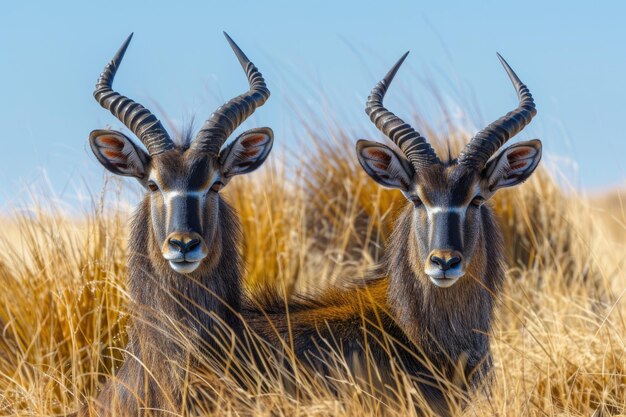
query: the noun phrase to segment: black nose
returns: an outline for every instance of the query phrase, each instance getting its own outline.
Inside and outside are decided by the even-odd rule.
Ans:
[[[169,244],[175,247],[182,253],[186,253],[190,251],[199,245],[200,241],[199,239],[192,239],[188,241],[184,242],[180,240],[172,238],[168,240]]]
[[[434,256],[431,256],[431,261],[439,266],[439,267],[442,271],[446,271],[456,266],[461,262],[461,258],[457,256],[456,256],[446,259],[436,256],[432,255]]]

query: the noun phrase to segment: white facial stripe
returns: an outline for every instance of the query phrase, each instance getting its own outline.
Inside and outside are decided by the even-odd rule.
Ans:
[[[199,203],[197,206],[198,210],[198,217],[201,228],[203,226],[203,221],[202,210],[204,206],[204,200],[206,199],[207,191],[195,191],[173,190],[169,191],[163,191],[162,195],[165,201],[166,217],[166,230],[170,230],[171,211],[178,208],[178,214],[184,211],[185,207],[180,207],[187,203],[187,198],[192,197],[198,199]]]
[[[435,227],[434,228],[435,220],[435,216],[441,214],[457,214],[460,219],[459,221],[462,229],[465,222],[465,218],[467,207],[451,206],[437,206],[431,207],[425,206],[427,211],[428,219],[431,226],[430,229],[429,239],[432,241]],[[461,233],[461,241],[464,238],[463,233]]]
[[[204,207],[204,202],[207,195],[207,191],[192,191],[172,190],[172,191],[163,191],[163,197],[165,200],[165,205],[167,209],[172,211],[176,210],[180,213],[184,213],[187,209],[186,204],[189,204],[190,198],[195,199],[196,208],[197,210],[198,222],[200,223],[200,227],[203,227],[204,216],[201,214]],[[168,211],[168,222],[167,226],[169,231],[170,212]]]

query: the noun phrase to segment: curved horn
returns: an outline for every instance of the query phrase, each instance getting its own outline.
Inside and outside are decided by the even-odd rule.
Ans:
[[[242,67],[246,73],[249,84],[249,91],[230,100],[217,109],[204,124],[198,133],[192,146],[197,150],[215,155],[219,154],[220,148],[233,131],[259,107],[263,105],[269,97],[270,93],[260,72],[228,35],[224,32],[226,38],[237,57]]]
[[[526,85],[522,83],[518,77],[505,60],[498,53],[497,56],[504,67],[518,95],[519,103],[517,108],[489,125],[474,136],[469,143],[465,146],[458,159],[459,163],[481,170],[493,154],[508,140],[521,131],[532,119],[536,114],[536,110],[533,98]]]
[[[409,52],[406,52],[391,69],[386,75],[373,89],[369,95],[365,110],[371,120],[381,132],[387,136],[402,150],[407,158],[416,168],[426,165],[441,163],[434,150],[426,140],[419,132],[415,131],[412,127],[383,106],[383,99],[391,82],[402,63],[403,63]]]
[[[97,82],[94,97],[102,107],[108,110],[135,134],[146,147],[150,155],[155,155],[174,148],[174,144],[159,120],[147,109],[140,104],[114,91],[112,85],[115,75],[133,35],[132,32],[110,62],[106,65]]]

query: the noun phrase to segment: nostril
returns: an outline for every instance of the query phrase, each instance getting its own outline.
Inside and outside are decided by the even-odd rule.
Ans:
[[[461,260],[461,258],[459,257],[454,257],[449,260],[448,260],[447,264],[448,268],[452,268],[460,264]]]
[[[171,238],[168,240],[169,244],[175,248],[182,253],[186,253],[197,247],[200,243],[200,239],[195,238],[190,240],[186,242],[181,240]]]
[[[176,248],[181,251],[183,251],[185,246],[184,242],[181,241],[176,239],[169,239],[168,242],[170,245]]]
[[[200,244],[200,240],[198,239],[193,239],[188,242],[187,241],[186,250],[189,251],[190,251],[195,248]]]
[[[448,259],[440,257],[433,255],[430,259],[433,263],[437,265],[442,271],[446,271],[457,266],[461,263],[461,257],[457,256]]]
[[[441,268],[443,267],[445,263],[443,259],[434,255],[430,258],[432,262],[436,264]]]

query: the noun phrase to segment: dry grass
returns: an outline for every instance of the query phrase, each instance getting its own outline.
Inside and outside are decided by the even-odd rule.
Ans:
[[[525,185],[499,194],[493,203],[503,224],[510,260],[506,290],[502,293],[492,340],[496,365],[491,397],[477,397],[466,415],[608,415],[626,413],[626,266],[626,217],[621,203],[608,208],[558,187],[544,171],[540,171]],[[47,415],[74,410],[96,391],[124,357],[127,294],[124,288],[128,213],[114,204],[96,201],[92,210],[82,218],[71,218],[42,203],[1,220],[0,245],[0,415]],[[235,180],[226,193],[239,212],[246,233],[247,284],[282,285],[286,292],[322,287],[344,276],[357,277],[379,260],[402,196],[378,187],[358,168],[351,139],[339,130],[329,138],[312,138],[317,145],[295,171],[289,173],[277,162],[248,177]],[[259,372],[253,378],[260,389],[244,391],[223,381],[211,386],[200,374],[189,385],[189,393],[214,390],[220,402],[216,415],[250,414],[280,416],[373,415],[380,412],[380,406],[346,378],[335,396],[323,380],[298,372],[298,395],[288,392],[275,381],[292,377],[277,370],[274,376]],[[410,414],[417,395],[405,384],[406,390],[387,413]],[[337,358],[337,368],[345,365]]]

